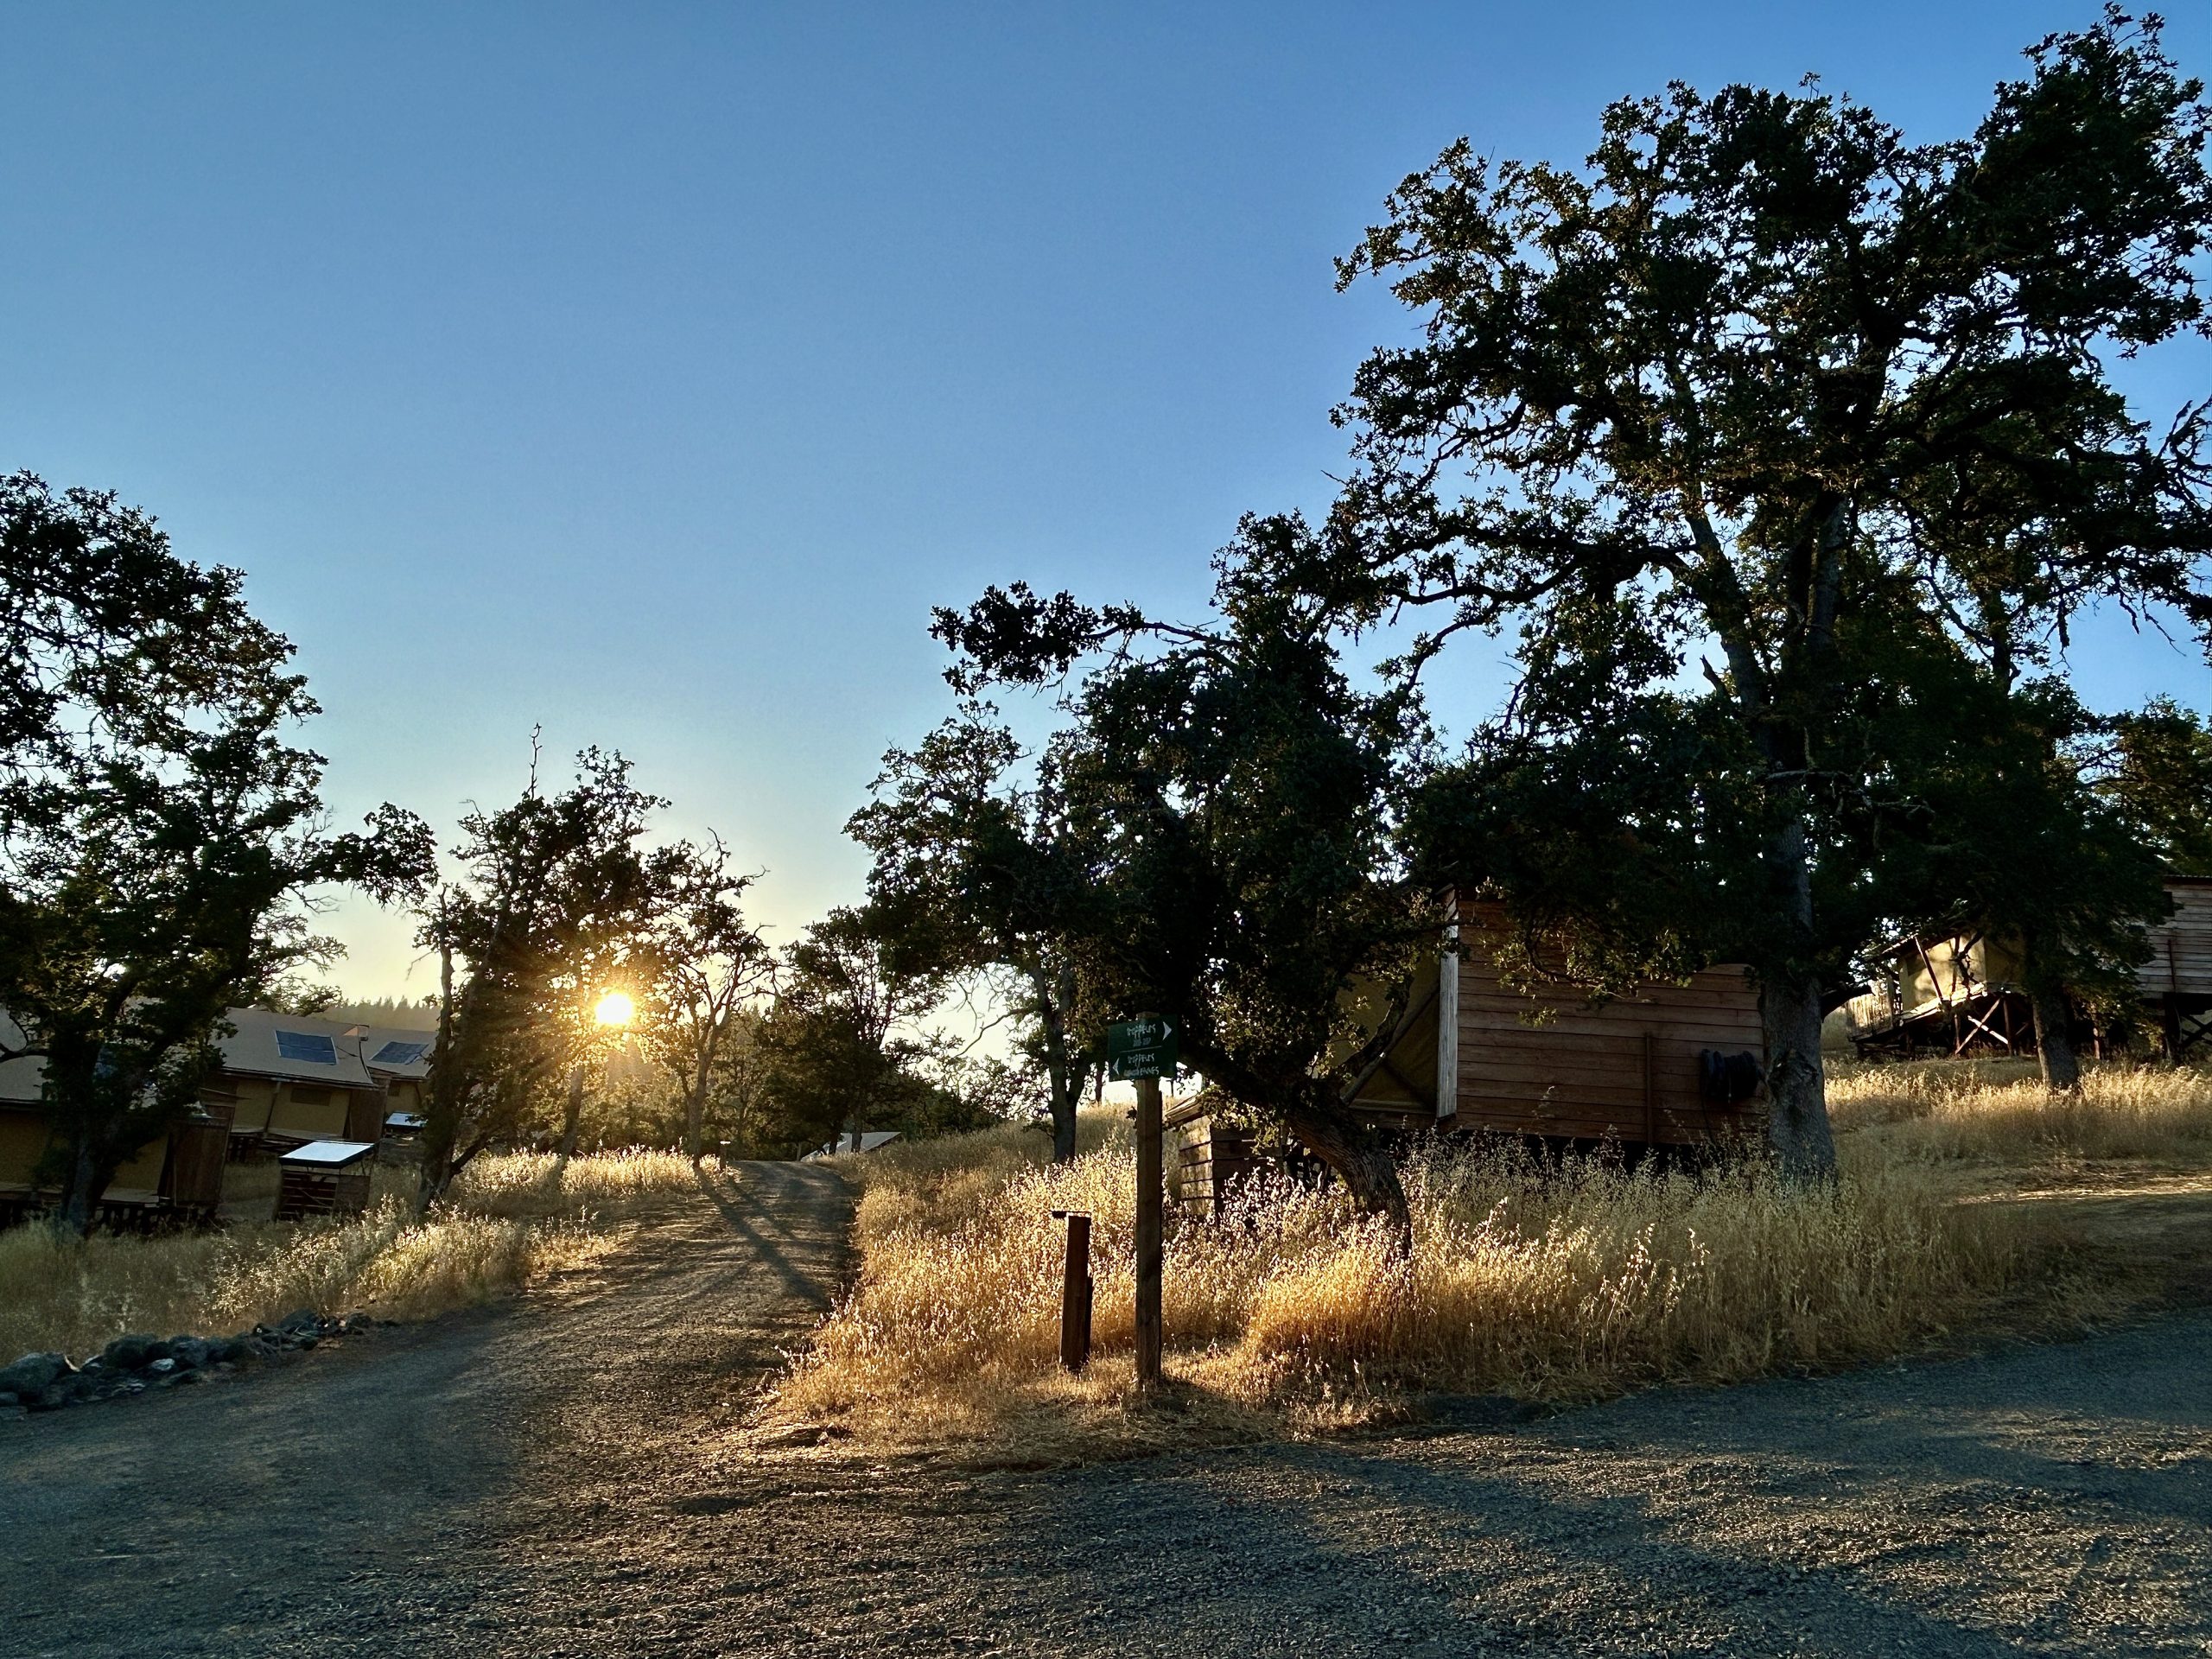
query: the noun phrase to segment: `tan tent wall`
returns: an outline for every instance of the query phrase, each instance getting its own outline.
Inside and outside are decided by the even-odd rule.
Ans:
[[[267,1130],[278,1086],[272,1079],[226,1072],[202,1091],[203,1098],[212,1107],[219,1100],[226,1098],[230,1106],[230,1129],[235,1135],[257,1134]]]
[[[32,1187],[34,1172],[44,1153],[48,1140],[48,1128],[42,1113],[28,1107],[0,1106],[0,1190],[28,1191]]]
[[[1439,964],[1434,960],[1423,963],[1408,988],[1401,1016],[1402,1034],[1355,1084],[1351,1100],[1359,1110],[1380,1119],[1395,1117],[1432,1122],[1437,1117],[1437,1064]],[[1373,1031],[1390,1013],[1390,998],[1382,988],[1363,985],[1344,994],[1344,1002],[1366,1031]]]
[[[118,1167],[103,1198],[103,1202],[145,1202],[159,1195],[168,1153],[169,1139],[165,1134],[147,1144],[131,1160]]]
[[[103,1203],[143,1204],[160,1198],[182,1207],[213,1207],[220,1199],[224,1138],[219,1125],[192,1121],[154,1138],[117,1172],[103,1198]],[[33,1191],[33,1174],[50,1142],[50,1128],[42,1113],[26,1107],[0,1107],[0,1192],[27,1194]]]
[[[1974,936],[1926,942],[1907,949],[1900,957],[1900,1007],[1908,1011],[1974,995],[1985,989],[2017,984],[2020,969],[2016,946]]]
[[[384,1092],[227,1074],[206,1092],[211,1107],[221,1103],[230,1105],[230,1132],[238,1135],[267,1135],[302,1139],[352,1137],[374,1139],[376,1134],[355,1135],[357,1122],[380,1126]]]
[[[346,1134],[349,1102],[353,1092],[322,1084],[288,1083],[280,1084],[269,1116],[268,1130],[270,1135],[339,1138]]]

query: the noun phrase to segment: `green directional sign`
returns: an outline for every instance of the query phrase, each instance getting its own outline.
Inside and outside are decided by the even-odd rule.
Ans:
[[[1179,1033],[1175,1023],[1161,1016],[1147,1014],[1108,1027],[1109,1075],[1116,1081],[1156,1078],[1173,1073],[1177,1061]]]

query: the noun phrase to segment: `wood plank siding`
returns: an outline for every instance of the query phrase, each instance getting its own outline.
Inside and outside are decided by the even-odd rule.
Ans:
[[[2149,932],[2152,957],[2139,969],[2139,981],[2146,997],[2156,1000],[2172,995],[2185,997],[2212,997],[2212,877],[2169,877],[2166,892],[2177,908],[2169,918]]]
[[[1691,1145],[1764,1130],[1764,1096],[1731,1104],[1707,1099],[1702,1084],[1704,1052],[1764,1056],[1757,991],[1739,966],[1714,967],[1696,975],[1685,985],[1647,985],[1625,996],[1593,1005],[1579,988],[1564,983],[1532,994],[1507,987],[1497,963],[1505,923],[1497,906],[1468,905],[1460,912],[1464,950],[1451,974],[1430,967],[1411,989],[1402,1034],[1351,1093],[1351,1104],[1376,1123],[1471,1128],[1573,1140],[1617,1139],[1625,1144]]]

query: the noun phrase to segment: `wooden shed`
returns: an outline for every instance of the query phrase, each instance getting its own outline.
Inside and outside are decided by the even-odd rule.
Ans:
[[[331,1140],[308,1143],[283,1154],[279,1160],[280,1184],[275,1217],[277,1220],[299,1220],[316,1217],[358,1214],[366,1209],[370,1194],[372,1168],[377,1148],[375,1142]]]
[[[388,1082],[368,1065],[364,1052],[365,1027],[257,1008],[232,1008],[225,1015],[231,1030],[216,1039],[223,1058],[222,1070],[200,1090],[203,1107],[228,1124],[233,1158],[264,1158],[321,1140],[377,1141],[390,1105]],[[418,1064],[429,1044],[424,1034],[416,1033]]]
[[[1880,953],[1894,965],[1891,982],[1845,1005],[1853,1041],[1863,1055],[1885,1057],[1986,1054],[2028,1056],[2036,1052],[2032,1002],[2020,982],[2018,952],[2004,940],[1973,934],[1903,939]],[[2167,1056],[2177,1059],[2212,1050],[2212,877],[2169,875],[2164,886],[2173,912],[2146,931],[2151,955],[2137,971],[2148,1024],[2162,1032]],[[2098,1052],[2099,1033],[2077,1027],[2076,1035]]]
[[[1173,1203],[1185,1213],[1194,1217],[1212,1217],[1262,1164],[1248,1135],[1223,1122],[1210,1112],[1208,1093],[1203,1092],[1170,1106],[1163,1114],[1163,1168]]]
[[[1626,1147],[1694,1147],[1764,1133],[1764,1037],[1757,988],[1739,964],[1709,967],[1681,984],[1650,983],[1601,1001],[1562,979],[1526,988],[1508,986],[1498,963],[1509,928],[1502,906],[1469,903],[1460,910],[1460,950],[1440,956],[1431,1014],[1417,1019],[1353,1093],[1354,1104],[1368,1112],[1402,1111],[1411,1103],[1389,1100],[1392,1092],[1406,1093],[1422,1058],[1433,1058],[1429,1098],[1440,1124],[1570,1141],[1615,1141]]]
[[[226,1138],[221,1122],[200,1110],[152,1136],[118,1168],[98,1208],[97,1219],[105,1225],[136,1230],[212,1219],[221,1200]],[[22,1056],[0,1063],[0,1226],[48,1209],[60,1196],[58,1189],[38,1179],[54,1139],[45,1097],[45,1062],[41,1057]],[[25,1036],[10,1017],[0,1013],[0,1039],[13,1049],[25,1046]]]
[[[2212,1054],[2212,876],[2169,876],[2165,890],[2174,906],[2172,914],[2150,934],[2152,957],[2139,970],[2139,984],[2163,1032],[2168,1057],[2177,1061],[2198,1054]]]

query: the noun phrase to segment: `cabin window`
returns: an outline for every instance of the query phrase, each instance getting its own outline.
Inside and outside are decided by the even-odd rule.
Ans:
[[[328,1086],[301,1084],[293,1084],[290,1090],[290,1098],[294,1103],[307,1106],[322,1106],[331,1103],[334,1091]]]

